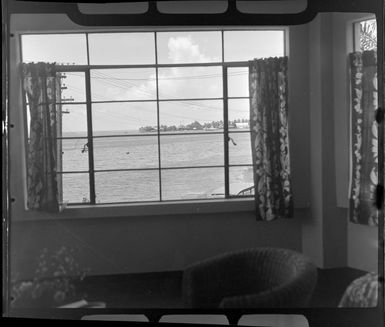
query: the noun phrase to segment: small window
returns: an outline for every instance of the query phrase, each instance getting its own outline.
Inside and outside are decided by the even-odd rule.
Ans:
[[[140,133],[140,128],[148,126],[152,127],[157,125],[157,105],[155,101],[148,101],[142,102],[138,101],[122,102],[92,103],[92,110],[93,132],[95,136],[104,136],[110,132],[117,134],[120,132],[124,134],[131,134]]]
[[[256,58],[283,56],[284,54],[284,33],[282,30],[272,31],[271,30],[265,31],[260,30],[258,31],[224,31],[224,61],[247,61]]]
[[[179,99],[202,98],[221,98],[223,94],[222,87],[222,67],[218,66],[211,67],[205,66],[197,66],[193,67],[183,67],[159,68],[159,97],[162,99]]]
[[[231,97],[249,97],[249,89],[248,85],[249,81],[248,68],[246,67],[237,67],[235,68],[229,68],[228,71],[228,96]]]
[[[158,64],[187,63],[219,62],[222,61],[222,47],[221,34],[218,30],[214,32],[161,32],[157,33],[158,59]]]
[[[354,47],[355,51],[364,51],[373,50],[377,49],[377,28],[376,19],[367,19],[354,23]]]
[[[127,68],[125,69],[95,69],[91,70],[91,94],[92,100],[96,102],[99,101],[138,100],[156,100],[156,75],[155,68]]]
[[[94,152],[94,162],[95,170],[103,170],[107,167],[110,169],[138,169],[159,168],[158,153],[158,139],[156,135],[151,135],[145,137],[141,136],[121,137],[101,137],[95,138],[93,142]]]
[[[216,126],[212,126],[214,121],[219,121],[223,120],[223,100],[198,100],[190,99],[192,100],[162,101],[159,104],[160,133],[168,133],[174,131],[186,132],[211,130],[210,127],[218,127]]]
[[[62,136],[77,137],[87,137],[87,112],[85,104],[66,104],[61,106],[60,111],[61,109],[61,118],[59,127]]]
[[[41,34],[37,35],[22,35],[22,48],[23,62],[47,62],[51,63],[55,62],[59,64],[83,65],[87,64],[87,51],[86,38],[85,34]]]
[[[154,33],[93,33],[89,35],[89,48],[90,64],[95,65],[105,65],[154,64],[155,60]]]

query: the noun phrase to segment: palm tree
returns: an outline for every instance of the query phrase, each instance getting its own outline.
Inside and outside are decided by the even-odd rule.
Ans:
[[[361,51],[372,50],[377,48],[377,30],[376,21],[377,20],[373,19],[371,20],[367,20],[360,23],[360,39]]]

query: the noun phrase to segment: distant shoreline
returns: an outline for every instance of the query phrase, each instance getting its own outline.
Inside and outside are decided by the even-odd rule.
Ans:
[[[157,126],[159,125],[153,126],[149,125],[140,127],[138,132],[157,132],[158,130],[164,132],[187,131],[197,131],[202,130],[207,131],[214,130],[218,130],[224,129],[224,122],[221,120],[217,121],[200,123],[199,121],[195,121],[190,123],[186,125],[181,124],[177,126],[175,125],[163,125]],[[242,129],[249,128],[249,120],[244,118],[242,119],[235,119],[231,121],[228,121],[228,128],[240,128]]]
[[[148,134],[155,135],[159,134],[157,130],[151,131],[126,130],[125,130],[120,130],[116,131],[94,131],[93,136],[101,137],[104,136],[116,136],[135,135],[139,136]],[[194,133],[198,134],[203,133],[210,133],[221,132],[225,129],[221,128],[216,128],[214,129],[194,129],[190,130],[184,129],[186,130],[166,131],[160,131],[160,135],[161,134],[169,133],[167,134]],[[73,137],[86,138],[87,136],[86,131],[78,131],[74,132],[63,132],[62,137]],[[243,128],[239,128],[229,127],[229,131],[247,131],[250,129]]]

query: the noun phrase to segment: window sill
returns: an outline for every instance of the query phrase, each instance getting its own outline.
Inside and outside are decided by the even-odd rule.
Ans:
[[[144,203],[132,204],[120,204],[116,205],[112,204],[99,206],[83,206],[63,209],[63,214],[74,216],[89,214],[93,217],[132,216],[148,216],[159,215],[182,214],[220,213],[227,212],[252,211],[255,207],[254,198],[249,198],[247,199],[229,199],[207,200],[198,200],[168,202],[162,203],[157,202],[142,204]]]
[[[161,216],[191,214],[216,214],[236,212],[254,212],[255,208],[255,202],[254,198],[236,198],[232,199],[198,200],[168,202],[164,203],[155,202],[151,203],[123,204],[113,204],[93,206],[91,205],[82,205],[65,208],[61,213],[50,213],[24,209],[23,212],[14,213],[14,217],[13,222],[27,222],[57,220],[83,219],[114,218],[123,218],[149,216]],[[299,210],[309,208],[309,203],[305,202],[297,203],[294,208]]]
[[[124,217],[153,216],[159,216],[185,214],[209,214],[235,212],[250,212],[255,210],[255,203],[253,198],[247,198],[245,199],[227,199],[191,201],[180,201],[161,203],[157,202],[142,204],[114,204],[93,206],[91,205],[82,205],[70,207],[66,207],[62,212],[53,214],[29,210],[24,210],[24,214],[14,221],[32,221],[43,220],[62,219],[86,219],[101,218]]]

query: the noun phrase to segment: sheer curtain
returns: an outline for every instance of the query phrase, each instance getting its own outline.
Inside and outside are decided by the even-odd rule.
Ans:
[[[251,140],[255,188],[256,219],[269,221],[278,218],[287,218],[292,217],[293,207],[293,202],[291,188],[288,125],[287,78],[287,57],[257,59],[249,63],[250,115]]]
[[[351,168],[350,201],[349,205],[350,213],[350,219],[352,222],[374,226],[378,225],[378,213],[374,206],[375,198],[375,191],[378,180],[378,127],[375,118],[375,112],[377,108],[377,53],[375,49],[370,51],[350,53],[351,82],[352,97],[351,122]]]
[[[59,198],[57,176],[57,130],[58,112],[56,103],[60,102],[60,96],[61,92],[60,83],[60,76],[57,75],[54,64],[40,63],[22,64],[23,80],[23,86],[27,96],[27,100],[30,113],[30,130],[27,161],[27,193],[28,197],[27,204],[29,209],[33,209],[49,211],[59,211]]]

